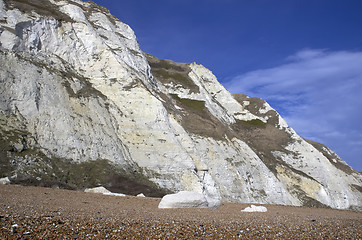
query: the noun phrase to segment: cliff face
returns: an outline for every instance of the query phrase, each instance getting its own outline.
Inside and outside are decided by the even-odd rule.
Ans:
[[[341,209],[362,207],[361,174],[351,168],[326,146],[300,138],[265,101],[239,94],[232,96],[217,80],[211,71],[198,64],[175,63],[169,60],[160,60],[141,51],[131,28],[114,17],[105,9],[90,2],[74,1],[60,1],[0,0],[0,147],[0,177],[8,176],[13,182],[61,186],[75,188],[89,187],[99,184],[134,193],[141,189],[152,194],[170,191],[189,190],[204,193],[207,197],[231,201],[316,206],[328,206]]]

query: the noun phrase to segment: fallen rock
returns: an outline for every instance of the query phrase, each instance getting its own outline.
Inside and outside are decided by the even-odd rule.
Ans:
[[[171,194],[164,196],[158,206],[158,208],[214,208],[218,205],[214,203],[210,204],[204,195],[200,193],[189,191],[182,191],[175,194]]]
[[[91,188],[87,188],[83,191],[85,192],[96,193],[100,193],[106,195],[116,196],[120,196],[123,197],[127,195],[120,193],[114,193],[108,190],[102,186],[99,187]]]
[[[136,196],[138,197],[144,197],[146,196],[142,193],[141,193]]]
[[[91,188],[87,188],[83,191],[85,192],[96,193],[109,194],[113,193],[102,186],[99,187]]]
[[[4,177],[6,178],[0,178],[0,184],[5,185],[11,184],[10,183],[10,181],[8,177]]]
[[[220,199],[218,199],[206,197],[208,204],[208,208],[217,209],[221,204],[221,203]]]
[[[125,194],[119,193],[115,193],[111,192],[109,193],[102,193],[105,195],[117,196],[124,197],[127,195]]]
[[[267,208],[263,206],[259,206],[251,205],[250,207],[247,207],[243,210],[240,211],[244,212],[267,212]]]

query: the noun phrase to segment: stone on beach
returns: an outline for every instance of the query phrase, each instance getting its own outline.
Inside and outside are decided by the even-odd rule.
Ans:
[[[259,206],[251,205],[250,207],[247,207],[243,210],[240,211],[244,212],[267,212],[267,208],[263,206]]]
[[[126,194],[120,193],[115,193],[111,192],[109,193],[102,193],[105,195],[115,196],[124,197],[126,196]]]
[[[158,209],[157,207],[161,199],[156,198],[122,197],[106,197],[101,194],[90,194],[78,191],[59,189],[35,187],[27,187],[16,185],[0,185],[0,201],[1,205],[0,224],[0,239],[58,239],[62,238],[79,239],[211,239],[361,239],[362,234],[361,223],[362,217],[360,212],[335,210],[326,208],[309,208],[278,205],[267,205],[268,213],[246,213],[239,211],[248,205],[240,203],[225,202],[216,210],[190,208],[170,209]]]
[[[205,196],[207,200],[208,204],[208,208],[217,209],[219,206],[220,208],[221,203],[221,200],[220,199],[212,198]]]
[[[0,178],[0,184],[5,185],[11,184],[10,183],[10,181],[8,177],[3,177],[5,178]]]
[[[102,186],[99,187],[91,188],[87,188],[83,191],[85,192],[96,193],[109,194],[112,192],[108,190]]]
[[[83,191],[85,192],[94,193],[100,193],[104,195],[119,196],[123,197],[126,196],[125,194],[121,193],[114,193],[108,190],[102,186],[98,187],[92,188],[87,188]]]
[[[213,203],[210,206],[207,199],[203,194],[195,192],[189,191],[182,191],[175,194],[169,194],[163,197],[160,202],[158,206],[158,208],[211,208],[216,208],[217,204]]]

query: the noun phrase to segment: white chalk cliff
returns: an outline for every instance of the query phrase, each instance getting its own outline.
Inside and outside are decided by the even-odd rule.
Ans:
[[[211,71],[195,63],[187,64],[158,59],[142,52],[131,28],[110,14],[108,10],[93,3],[76,0],[0,0],[0,177],[8,177],[12,182],[49,185],[55,184],[65,187],[92,187],[103,184],[108,188],[117,185],[117,180],[138,187],[142,185],[151,189],[163,189],[167,192],[192,191],[204,194],[207,198],[241,202],[315,206],[326,206],[342,209],[362,209],[362,175],[351,168],[331,150],[320,144],[303,139],[263,100],[243,95],[231,95],[217,80]]]

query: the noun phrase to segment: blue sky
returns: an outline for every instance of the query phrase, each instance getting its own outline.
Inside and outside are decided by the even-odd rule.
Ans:
[[[142,50],[163,59],[170,59],[180,62],[197,62],[212,70],[222,84],[232,93],[241,93],[262,98],[269,102],[301,136],[326,144],[356,170],[362,171],[362,0],[356,0],[181,0],[125,0],[119,1],[95,0],[93,1],[109,9],[111,13],[130,26],[135,31]]]

